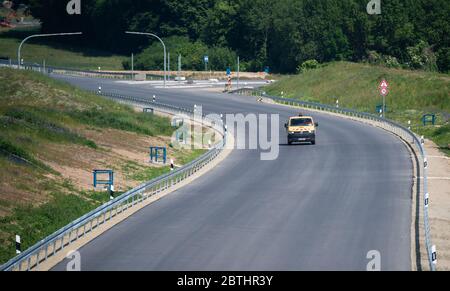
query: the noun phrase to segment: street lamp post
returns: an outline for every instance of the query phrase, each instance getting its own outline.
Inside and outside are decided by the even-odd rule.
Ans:
[[[164,50],[164,88],[166,88],[167,70],[167,61],[166,46],[162,39],[156,35],[151,33],[135,32],[131,32],[127,31],[126,34],[130,34],[141,35],[151,36],[156,38],[160,41],[163,46]]]
[[[24,39],[20,44],[18,50],[18,69],[22,68],[21,67],[21,50],[24,43],[28,40],[32,38],[43,37],[62,36],[76,35],[80,35],[83,33],[81,32],[76,32],[74,33],[64,33],[46,34],[38,34],[29,36]]]
[[[134,53],[132,53],[131,56],[131,69],[132,73],[131,78],[132,76],[132,81],[134,81]]]
[[[237,88],[239,91],[240,83],[240,58],[238,55],[237,60]]]

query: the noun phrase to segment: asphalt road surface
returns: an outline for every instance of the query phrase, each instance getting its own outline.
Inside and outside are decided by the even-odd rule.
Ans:
[[[375,127],[324,114],[311,113],[319,124],[317,145],[287,146],[283,125],[289,116],[297,114],[296,110],[276,105],[257,103],[254,98],[190,90],[158,89],[145,85],[129,85],[108,80],[55,76],[85,89],[96,90],[100,84],[103,91],[150,98],[156,93],[158,102],[193,108],[194,104],[201,105],[206,113],[280,113],[280,157],[273,161],[260,161],[260,150],[236,150],[217,167],[194,182],[143,209],[80,249],[82,270],[119,270],[202,271],[351,270],[366,270],[368,251],[375,250],[381,252],[381,270],[410,270],[412,163],[405,145],[393,135]],[[65,270],[67,261],[56,266],[54,270]]]

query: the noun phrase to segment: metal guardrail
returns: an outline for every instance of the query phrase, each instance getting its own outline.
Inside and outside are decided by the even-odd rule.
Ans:
[[[88,77],[93,78],[111,79],[124,80],[132,80],[133,73],[129,72],[111,72],[105,71],[83,70],[71,68],[58,67],[52,66],[44,66],[40,64],[26,62],[21,65],[21,69],[34,71],[43,73],[48,74],[56,74],[74,76]],[[17,61],[0,60],[0,67],[8,67],[17,69]],[[146,74],[146,80],[163,80],[163,77],[156,75]],[[138,75],[135,72],[134,75]]]
[[[428,210],[429,206],[428,177],[428,163],[426,151],[424,145],[424,140],[418,136],[408,128],[395,122],[378,116],[373,114],[361,112],[355,110],[317,103],[291,99],[268,95],[260,89],[246,88],[241,88],[228,93],[235,94],[244,95],[270,99],[280,104],[305,108],[314,110],[325,111],[348,116],[358,119],[368,120],[378,125],[378,126],[395,134],[410,144],[413,149],[419,154],[422,162],[420,166],[421,171],[423,174],[423,182],[422,186],[424,199],[423,208],[425,235],[425,242],[427,250],[429,264],[430,270],[435,271],[436,269],[436,253],[435,248],[432,244],[431,239],[429,218],[429,214]]]
[[[130,209],[146,201],[151,197],[159,193],[169,189],[182,182],[196,173],[207,165],[217,157],[224,149],[227,141],[226,134],[221,121],[208,118],[203,115],[201,122],[217,131],[222,135],[223,139],[215,145],[206,153],[197,159],[178,169],[139,186],[129,191],[76,220],[29,248],[21,254],[12,259],[0,267],[0,271],[22,271],[39,270],[39,266],[50,258],[61,252],[78,240],[87,236],[110,220],[126,212]],[[194,112],[188,109],[150,101],[145,99],[111,93],[103,93],[98,95],[118,101],[128,103],[138,103],[155,109],[155,110],[173,114],[194,117]]]

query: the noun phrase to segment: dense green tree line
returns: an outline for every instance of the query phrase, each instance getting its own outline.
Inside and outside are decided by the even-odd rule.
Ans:
[[[368,15],[366,11],[368,0],[187,0],[82,0],[82,14],[78,16],[68,15],[65,10],[68,1],[54,0],[29,0],[33,14],[42,20],[44,32],[83,30],[85,34],[82,41],[89,45],[116,52],[129,53],[148,48],[144,53],[151,54],[155,50],[151,45],[157,45],[153,40],[140,37],[132,37],[122,34],[127,30],[154,32],[162,37],[171,39],[173,54],[183,52],[176,40],[191,44],[183,51],[192,51],[193,55],[184,56],[192,61],[184,65],[195,69],[202,66],[200,55],[212,53],[211,66],[221,70],[233,55],[240,55],[244,68],[251,70],[262,70],[266,65],[278,72],[295,72],[307,59],[322,62],[337,60],[368,61],[382,63],[392,66],[405,66],[413,68],[450,71],[450,22],[450,0],[382,0],[382,15]],[[138,59],[138,66],[161,66],[161,56],[154,57],[142,55]],[[214,64],[221,56],[226,56],[226,61]]]

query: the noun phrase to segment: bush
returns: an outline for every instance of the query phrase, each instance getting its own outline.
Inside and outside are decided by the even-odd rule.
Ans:
[[[367,61],[371,64],[381,64],[383,63],[383,59],[382,55],[375,51],[370,51],[368,52],[367,53]]]
[[[377,65],[381,65],[385,66],[389,68],[401,68],[402,66],[401,64],[396,57],[388,55],[384,55],[379,53],[375,51],[371,51],[367,52],[367,61],[371,64]]]
[[[308,60],[304,62],[297,68],[298,73],[302,73],[307,71],[310,70],[316,69],[320,66],[318,61],[316,60]]]
[[[437,71],[437,63],[436,65],[437,60],[436,56],[433,52],[429,44],[421,40],[416,46],[407,48],[407,52],[409,59],[408,66],[412,69],[422,69],[428,71]]]
[[[401,65],[396,57],[390,56],[386,56],[384,59],[384,63],[386,67],[391,68],[400,68],[401,66]]]

